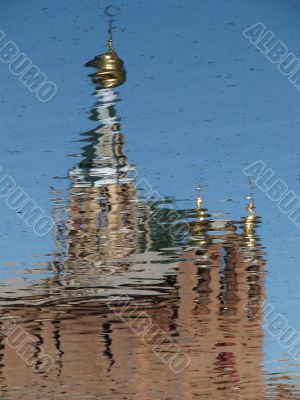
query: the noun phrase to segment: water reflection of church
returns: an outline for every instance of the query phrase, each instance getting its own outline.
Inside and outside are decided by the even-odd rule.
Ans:
[[[172,217],[163,201],[144,201],[140,198],[137,188],[137,172],[135,166],[130,164],[124,150],[125,139],[121,129],[120,119],[117,114],[118,94],[113,89],[125,82],[126,74],[123,64],[112,47],[112,41],[108,41],[109,48],[107,52],[86,64],[97,69],[91,76],[95,89],[96,103],[91,112],[90,118],[98,123],[98,126],[90,131],[82,133],[80,142],[84,144],[81,151],[81,161],[69,170],[68,177],[71,183],[67,206],[55,203],[53,216],[55,221],[54,235],[56,248],[51,265],[53,273],[49,291],[55,287],[54,292],[57,293],[57,285],[64,287],[89,287],[87,297],[92,290],[97,293],[95,280],[100,281],[105,276],[123,272],[122,279],[126,279],[125,272],[138,263],[143,263],[143,269],[153,270],[152,261],[159,262],[159,250],[163,247],[172,246],[173,242],[172,236],[166,227],[172,222]],[[166,266],[157,269],[154,281],[163,278]]]
[[[256,230],[259,219],[256,214],[252,197],[248,196],[247,215],[239,221],[220,221],[214,219],[203,206],[202,194],[199,189],[194,210],[181,210],[181,215],[188,221],[190,235],[181,245],[181,253],[177,255],[173,271],[168,271],[162,249],[166,243],[171,247],[172,239],[161,225],[166,209],[160,205],[140,200],[135,183],[136,172],[124,153],[124,138],[116,111],[117,95],[113,88],[125,82],[125,68],[110,43],[108,52],[88,64],[97,68],[91,77],[96,87],[97,102],[92,112],[92,119],[101,122],[96,128],[82,135],[82,160],[68,172],[71,186],[67,205],[63,208],[56,203],[54,207],[56,249],[51,263],[52,277],[40,284],[50,304],[37,307],[8,307],[4,313],[18,315],[19,322],[34,339],[36,354],[34,362],[38,364],[41,346],[54,358],[55,366],[47,375],[35,373],[33,369],[20,361],[14,350],[2,343],[1,350],[0,383],[4,393],[7,387],[16,387],[14,399],[50,398],[161,399],[165,398],[182,399],[263,399],[266,391],[263,380],[263,337],[261,303],[264,297],[264,263]],[[191,365],[178,376],[174,375],[167,365],[159,362],[154,353],[122,322],[116,317],[106,305],[93,298],[104,292],[99,276],[111,276],[112,287],[117,278],[130,271],[137,262],[136,286],[141,286],[146,295],[140,292],[135,301],[191,358]],[[147,286],[148,274],[152,267],[164,279],[156,286],[157,292],[153,297]],[[280,399],[289,389],[274,382],[272,399]],[[120,286],[128,296],[125,282],[120,280]],[[159,214],[159,223],[153,216]],[[145,281],[142,270],[146,270]],[[124,318],[135,318],[133,314]]]
[[[146,242],[145,231],[142,224],[144,211],[139,203],[135,186],[135,167],[129,163],[123,150],[124,136],[121,132],[120,120],[117,115],[116,106],[118,95],[111,89],[125,82],[125,70],[109,40],[109,50],[103,55],[97,57],[87,65],[98,69],[91,76],[96,88],[94,95],[97,101],[91,113],[91,118],[100,124],[93,130],[83,133],[81,141],[85,144],[82,150],[82,161],[68,172],[71,185],[69,203],[65,218],[59,218],[59,209],[55,218],[57,219],[55,236],[59,256],[59,260],[52,262],[53,268],[57,273],[57,278],[63,285],[72,285],[78,277],[78,270],[84,269],[82,278],[86,277],[86,267],[92,274],[109,274],[128,269],[129,264],[128,260],[133,254],[144,251],[143,247]],[[78,281],[77,285],[82,285],[82,281]]]

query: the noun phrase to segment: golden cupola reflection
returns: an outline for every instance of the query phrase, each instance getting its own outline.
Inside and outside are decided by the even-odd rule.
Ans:
[[[123,62],[118,56],[116,52],[113,47],[112,39],[109,39],[107,45],[108,43],[108,51],[103,54],[97,56],[92,60],[85,65],[97,68],[97,71],[92,74],[91,75],[93,79],[94,83],[98,84],[104,88],[113,88],[118,86],[122,84],[126,81],[126,73]]]
[[[196,216],[195,220],[190,224],[190,230],[193,236],[193,240],[196,244],[200,246],[206,246],[209,242],[209,238],[208,233],[210,225],[209,214],[207,214],[207,210],[203,207],[202,188],[199,182],[196,187],[196,211],[195,209]]]
[[[203,221],[205,218],[205,211],[202,207],[202,198],[201,194],[202,188],[200,184],[201,183],[198,183],[196,189],[197,193],[196,204],[198,215],[199,221]]]
[[[256,239],[255,232],[255,228],[258,220],[257,217],[254,202],[251,194],[247,196],[248,203],[246,208],[249,213],[249,214],[242,222],[243,226],[244,236],[246,240],[246,246],[250,248],[254,248],[256,245],[257,240]]]

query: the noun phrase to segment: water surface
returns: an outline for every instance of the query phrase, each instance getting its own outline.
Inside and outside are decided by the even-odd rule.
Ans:
[[[297,55],[299,51],[298,1],[239,1],[235,0],[191,1],[187,4],[176,0],[159,2],[133,1],[126,5],[117,1],[11,2],[2,0],[0,29],[58,86],[58,94],[48,103],[40,103],[2,63],[2,94],[1,107],[2,129],[1,166],[53,220],[53,231],[40,237],[1,198],[1,307],[0,388],[3,399],[249,399],[296,399],[300,397],[299,363],[276,339],[278,331],[270,332],[265,306],[270,303],[294,330],[300,331],[298,281],[298,229],[242,172],[246,165],[262,159],[295,193],[299,193],[299,92],[242,35],[243,29],[261,20]],[[126,75],[119,86],[105,89],[85,64],[107,49],[110,12],[114,12],[113,45],[125,64]],[[186,365],[174,362],[178,350],[185,357]],[[20,336],[9,334],[12,323],[19,327]],[[152,323],[153,336],[145,332],[147,321]],[[31,342],[23,348],[21,341],[27,334]],[[46,353],[52,363],[50,369],[43,363]]]

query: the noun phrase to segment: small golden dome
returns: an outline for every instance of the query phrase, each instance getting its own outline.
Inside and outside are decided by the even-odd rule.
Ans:
[[[249,213],[249,215],[248,216],[244,218],[243,223],[244,231],[244,235],[247,239],[248,247],[255,247],[256,243],[255,230],[257,222],[257,217],[255,209],[255,207],[253,199],[251,195],[246,196],[248,203],[246,208]]]
[[[93,80],[96,84],[100,84],[104,88],[112,88],[118,86],[122,84],[126,81],[126,73],[123,61],[119,58],[117,54],[113,48],[112,40],[108,40],[108,51],[105,53],[95,57],[95,58],[87,63],[86,66],[96,67],[97,71],[91,74]]]

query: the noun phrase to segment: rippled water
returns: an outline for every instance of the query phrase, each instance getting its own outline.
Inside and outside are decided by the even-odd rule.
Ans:
[[[300,5],[295,1],[264,1],[242,2],[235,0],[191,1],[188,5],[176,0],[161,2],[134,1],[130,4],[93,1],[86,3],[78,1],[17,3],[20,11],[15,15],[15,5],[3,0],[3,19],[1,29],[58,85],[58,93],[50,103],[42,104],[1,64],[3,131],[0,167],[53,219],[53,228],[48,235],[38,235],[22,219],[22,213],[8,207],[1,188],[1,252],[0,387],[1,399],[121,399],[139,400],[184,399],[300,399],[300,366],[297,356],[278,340],[283,321],[296,335],[300,329],[299,310],[299,231],[265,194],[260,191],[242,172],[246,165],[262,159],[293,190],[299,193],[299,93],[241,34],[246,27],[261,20],[281,37],[297,55],[300,46],[295,39],[299,33],[297,14]],[[114,49],[106,47],[111,19],[116,53],[119,73],[101,75],[103,66],[95,55]],[[269,324],[277,316],[279,323]]]

